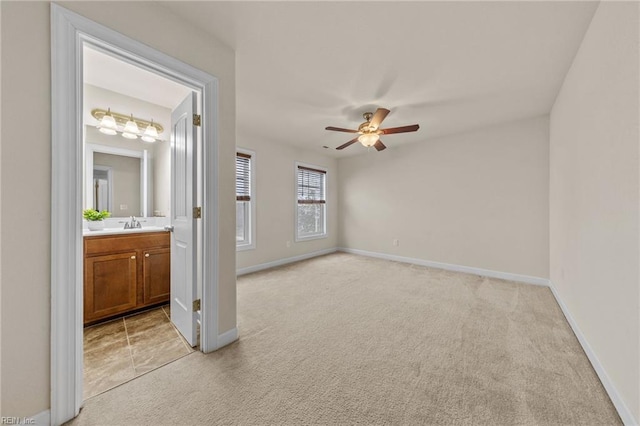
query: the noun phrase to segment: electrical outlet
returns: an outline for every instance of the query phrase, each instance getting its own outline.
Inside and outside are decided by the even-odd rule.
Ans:
[[[397,239],[393,239],[393,246],[399,246],[399,240]]]
[[[291,241],[286,241],[286,246],[287,248],[291,247]]]
[[[126,210],[128,209],[128,205],[124,204],[120,204],[120,210]]]

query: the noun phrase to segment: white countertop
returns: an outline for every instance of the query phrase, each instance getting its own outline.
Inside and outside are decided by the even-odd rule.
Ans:
[[[100,236],[105,235],[126,234],[135,233],[158,232],[167,232],[164,228],[160,226],[148,226],[146,227],[129,229],[117,228],[106,228],[101,230],[93,231],[87,229],[83,229],[83,236]]]

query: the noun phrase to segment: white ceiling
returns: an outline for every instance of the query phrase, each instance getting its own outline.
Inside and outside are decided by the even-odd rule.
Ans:
[[[173,110],[189,93],[189,88],[168,79],[105,54],[86,46],[83,50],[83,75],[84,83],[99,87]],[[107,108],[108,104],[100,108]]]
[[[421,142],[433,137],[456,133],[496,123],[549,113],[563,79],[579,46],[597,5],[593,2],[532,2],[160,2],[163,6],[236,49],[236,79],[238,144],[246,137],[268,139],[317,150],[328,144],[332,149],[324,152],[338,156],[366,152],[358,143],[340,153],[333,148],[351,139],[349,134],[324,131],[327,125],[355,128],[362,121],[361,114],[380,106],[392,109],[382,128],[418,123],[422,127],[417,133],[390,135],[382,138],[390,149],[404,143]]]

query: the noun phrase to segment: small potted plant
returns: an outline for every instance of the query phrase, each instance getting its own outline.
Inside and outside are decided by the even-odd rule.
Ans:
[[[101,211],[98,211],[94,209],[88,209],[83,211],[83,216],[88,222],[88,228],[92,231],[100,230],[105,228],[104,219],[110,217],[110,212],[105,210]]]

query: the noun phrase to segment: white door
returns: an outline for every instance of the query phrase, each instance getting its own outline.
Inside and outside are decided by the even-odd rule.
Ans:
[[[196,313],[193,309],[193,303],[197,296],[196,283],[196,227],[194,221],[193,209],[197,200],[196,195],[196,128],[193,124],[193,115],[196,108],[196,94],[192,92],[172,113],[171,150],[172,161],[171,166],[172,176],[171,205],[171,215],[173,230],[171,241],[171,319],[179,331],[193,347],[197,344]]]

